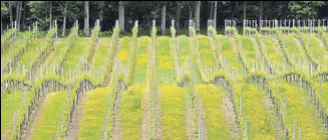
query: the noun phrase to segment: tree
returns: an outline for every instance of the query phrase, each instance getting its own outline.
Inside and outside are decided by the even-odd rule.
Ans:
[[[180,25],[179,27],[180,23],[180,15],[181,9],[181,5],[179,1],[176,1],[177,5],[176,19],[176,29],[179,30],[179,29]]]
[[[38,22],[38,28],[42,30],[45,29],[47,29],[49,26],[49,21],[47,13],[43,11],[48,11],[49,8],[47,2],[43,1],[29,1],[27,5],[28,5],[30,12],[29,22]]]
[[[201,1],[196,1],[195,16],[196,29],[197,35],[199,33],[200,29],[200,11]]]
[[[235,16],[235,12],[237,8],[238,4],[238,0],[237,2],[236,0],[234,6],[232,10],[231,18],[232,20]]]
[[[243,19],[246,20],[247,16],[246,18],[246,1],[244,1],[244,13],[243,11],[244,15]]]
[[[18,30],[20,30],[20,23],[21,9],[21,1],[19,1],[17,2],[16,11],[16,25]]]
[[[2,9],[3,5],[3,1],[1,1],[1,36],[3,33],[3,24],[2,20],[3,14],[2,10],[3,8]]]
[[[84,20],[84,34],[87,36],[89,36],[89,1],[85,1],[84,4],[85,13]]]
[[[214,4],[214,13],[213,17],[214,23],[214,29],[216,29],[217,17],[217,1],[215,1]]]
[[[258,27],[260,30],[261,26],[262,14],[263,2],[264,1],[260,1],[259,4],[259,17],[258,21],[259,25]]]
[[[119,27],[122,32],[126,31],[124,29],[125,25],[124,27],[125,23],[124,21],[125,17],[125,8],[124,1],[119,1]]]
[[[62,7],[63,11],[63,19],[62,32],[62,36],[65,36],[66,30],[65,32],[66,28],[66,22],[67,18],[66,20],[67,16],[66,18],[67,12],[67,3],[68,3],[66,0],[63,9]]]
[[[49,24],[49,29],[53,28],[52,27],[52,1],[49,1],[49,21],[50,19]]]
[[[193,15],[192,12],[194,8],[194,1],[192,4],[188,4],[189,14],[189,20],[193,19]]]
[[[8,1],[9,9],[10,19],[10,23],[13,23],[12,10],[12,2],[10,1]]]
[[[161,27],[162,35],[165,35],[165,31],[166,17],[166,2],[164,2],[162,7],[162,11],[160,12],[162,12],[161,17]]]
[[[214,3],[215,2],[210,2],[208,3],[210,6],[209,5],[210,9],[209,19],[212,19],[213,15]]]
[[[100,26],[103,20],[103,15],[104,11],[103,13],[104,9],[105,3],[104,1],[100,1],[98,2],[100,10],[99,11],[99,20],[100,24],[99,22]]]
[[[24,5],[22,10],[23,12],[22,21],[23,19],[22,23],[22,27],[25,28],[25,23],[26,15],[27,9],[26,11],[26,6],[25,2],[22,2],[22,5]]]
[[[4,31],[3,26],[3,15],[7,13],[8,10],[6,6],[2,0],[1,2],[1,35],[2,35]]]
[[[82,1],[57,1],[53,2],[47,1],[29,1],[25,2],[19,1],[4,1],[1,3],[7,7],[7,13],[2,13],[2,25],[3,29],[12,23],[17,19],[17,27],[22,29],[34,22],[38,22],[39,30],[46,30],[53,25],[53,21],[56,19],[63,28],[61,31],[64,37],[67,27],[73,25],[76,20],[84,20],[88,18],[89,26],[89,36],[91,27],[96,19],[100,19],[100,23],[107,23],[102,25],[102,30],[111,30],[117,19],[119,20],[119,26],[122,32],[128,29],[134,20],[139,20],[141,33],[150,30],[152,20],[154,19],[160,22],[161,30],[164,35],[166,30],[167,20],[175,19],[176,27],[179,31],[182,25],[186,25],[186,21],[190,19],[195,20],[197,33],[206,23],[202,20],[210,19],[214,20],[214,27],[223,25],[223,19],[257,19],[255,20],[266,19],[309,18],[327,18],[328,6],[328,2],[318,1],[255,1],[251,2],[243,1],[236,2],[230,1],[224,1],[220,2],[214,1],[208,1],[209,5],[203,4],[199,1],[195,2],[191,1],[178,1],[172,2],[166,1],[166,3],[153,1],[138,1],[132,2],[122,1],[118,2],[114,1],[107,2],[101,1],[88,1],[88,7],[89,17],[86,13],[85,6],[86,2]],[[84,21],[82,21],[81,28],[84,33]],[[208,16],[202,16],[203,13],[208,13]],[[126,8],[130,10],[125,11]]]
[[[291,1],[289,4],[289,8],[291,12],[291,15],[292,17],[300,19],[301,18],[305,19],[306,18],[316,18],[318,13],[317,14],[317,9],[325,4],[324,1]]]

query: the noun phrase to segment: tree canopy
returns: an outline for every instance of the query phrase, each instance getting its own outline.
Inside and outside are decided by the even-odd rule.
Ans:
[[[71,28],[77,19],[80,27],[86,33],[90,28],[84,27],[88,20],[87,26],[94,26],[95,21],[100,18],[101,31],[111,31],[115,24],[115,22],[121,16],[120,20],[122,20],[120,28],[125,28],[125,32],[130,32],[135,20],[139,21],[140,31],[149,32],[153,20],[156,20],[157,26],[168,29],[172,19],[178,22],[176,27],[183,29],[187,28],[189,19],[195,20],[199,18],[199,23],[195,23],[202,29],[205,29],[208,19],[216,19],[216,28],[224,28],[224,19],[235,19],[240,27],[245,13],[247,19],[289,19],[328,18],[328,3],[327,1],[243,1],[160,1],[124,1],[120,4],[119,1],[91,1],[86,4],[85,1],[1,1],[1,16],[2,32],[16,20],[20,30],[27,30],[32,23],[37,21],[40,30],[48,30],[50,26],[51,21],[57,20],[58,28]],[[64,29],[59,31],[66,33]],[[162,12],[165,7],[165,13]],[[85,10],[88,10],[87,15]],[[166,26],[159,25],[166,24]]]

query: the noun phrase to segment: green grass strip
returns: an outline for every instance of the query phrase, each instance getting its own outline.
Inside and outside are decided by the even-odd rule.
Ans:
[[[149,56],[148,51],[149,41],[149,37],[143,36],[145,37],[140,37],[138,42],[140,43],[138,50],[138,51],[135,62],[136,63],[135,67],[135,71],[133,75],[132,85],[133,84],[140,84],[145,83],[146,77],[146,71],[148,63]]]
[[[267,140],[271,140],[275,139],[275,135],[273,125],[272,126],[273,120],[270,120],[269,114],[264,104],[265,96],[267,96],[264,92],[255,85],[253,85],[246,83],[237,83],[237,91],[234,95],[236,107],[237,113],[238,111],[243,138],[245,138],[246,134],[246,126],[245,117],[247,117],[248,121],[248,126],[247,131],[248,137],[249,139],[260,140],[266,139]],[[242,110],[240,113],[240,97],[242,101],[241,104]],[[241,117],[240,114],[241,114],[243,115]]]
[[[84,38],[80,37],[79,39],[78,37],[76,44],[70,49],[65,61],[63,63],[62,68],[65,70],[63,71],[74,70],[78,64],[83,64],[79,62],[84,56],[85,49],[89,49],[87,48],[92,46],[86,44],[90,43],[90,38]],[[80,67],[82,67],[81,65]]]
[[[159,84],[163,83],[167,84],[172,83],[175,79],[174,68],[173,61],[173,57],[171,57],[170,50],[171,49],[170,44],[171,39],[167,37],[158,37],[158,45],[159,43],[157,54],[156,53],[157,61],[159,63],[156,63],[157,73],[157,77],[159,81]]]
[[[228,95],[223,87],[217,87],[213,85],[198,85],[197,87],[197,91],[199,94],[199,96],[204,108],[206,127],[207,125],[207,134],[209,139],[212,140],[219,138],[222,139],[231,139],[229,135],[227,126],[225,120],[224,112],[221,110],[222,98]]]
[[[81,121],[80,129],[79,134],[79,139],[82,140],[101,139],[103,131],[105,127],[106,115],[108,111],[107,112],[108,102],[108,96],[110,89],[111,88],[97,88],[90,93],[89,98],[84,107],[84,115]]]
[[[51,139],[55,139],[60,130],[61,115],[63,114],[63,124],[65,120],[64,117],[64,112],[67,108],[68,107],[66,103],[68,92],[66,91],[61,91],[63,92],[46,93],[48,97],[48,98],[45,102],[44,109],[39,119],[36,124],[35,128],[32,133],[32,139],[37,140]]]
[[[143,104],[142,106],[143,100],[143,96],[145,92],[145,85],[133,85],[127,90],[123,92],[122,93],[122,99],[120,104],[120,110],[118,113],[121,123],[122,132],[122,136],[121,139],[124,140],[131,140],[131,139],[135,140],[140,139],[141,135],[141,126],[143,110]]]
[[[301,135],[302,139],[324,139],[324,135],[322,131],[325,129],[320,125],[321,123],[319,119],[316,114],[316,110],[314,106],[311,98],[309,98],[308,94],[302,90],[296,85],[290,84],[279,79],[278,87],[275,86],[277,82],[273,81],[270,81],[270,84],[273,90],[273,93],[276,93],[277,89],[279,94],[274,95],[278,98],[277,102],[281,104],[281,110],[283,117],[284,122],[289,132],[289,137],[292,138],[294,134],[293,133],[293,120],[295,120],[295,129],[296,127],[295,134],[297,140],[299,137],[299,127],[301,130]],[[283,100],[286,99],[286,108],[287,112],[286,116],[284,115]],[[326,139],[328,138],[326,135]]]
[[[159,86],[159,88],[161,93],[160,96],[161,119],[162,134],[162,138],[164,139],[168,139],[183,140],[187,139],[186,131],[185,116],[185,106],[184,89],[179,87],[166,84],[163,84]]]

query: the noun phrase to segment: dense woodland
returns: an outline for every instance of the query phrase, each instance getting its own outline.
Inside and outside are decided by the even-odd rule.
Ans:
[[[56,20],[59,28],[60,35],[64,36],[69,33],[68,29],[72,27],[76,20],[78,20],[81,31],[78,33],[82,36],[90,36],[90,28],[94,26],[96,20],[100,18],[101,31],[103,36],[111,32],[116,20],[119,20],[120,30],[124,33],[130,33],[135,20],[139,20],[139,26],[140,34],[149,34],[152,22],[152,20],[156,20],[156,24],[161,31],[159,33],[164,34],[168,34],[168,29],[173,18],[177,22],[176,27],[180,33],[187,29],[189,19],[193,19],[196,24],[196,28],[197,32],[201,31],[206,29],[208,19],[213,19],[216,23],[216,28],[220,31],[224,26],[224,19],[235,19],[237,22],[237,26],[242,26],[242,19],[289,19],[293,18],[298,19],[305,19],[328,18],[328,1],[1,1],[1,35],[7,28],[11,28],[11,23],[17,20],[17,27],[21,30],[28,30],[32,23],[37,21],[39,29],[43,30],[47,30],[51,27],[54,20]]]

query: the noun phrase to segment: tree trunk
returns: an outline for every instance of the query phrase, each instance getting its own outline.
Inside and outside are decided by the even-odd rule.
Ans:
[[[3,25],[2,21],[3,13],[1,11],[1,36],[3,33]],[[3,1],[1,1],[1,8],[3,4]]]
[[[99,24],[100,26],[103,20],[103,9],[105,2],[102,2],[100,6],[99,17],[99,22],[100,22]]]
[[[16,14],[14,24],[13,22],[13,27],[15,27],[15,22],[16,20],[16,27],[18,27],[17,24],[18,26],[19,13],[19,9],[20,5],[19,7],[20,3],[18,0],[16,3]]]
[[[244,21],[246,18],[246,1],[244,1]]]
[[[21,14],[21,10],[22,6],[21,8],[22,4],[22,1],[18,1],[17,3],[16,14],[16,22],[18,31],[20,31],[20,24]]]
[[[23,22],[22,20],[22,26],[24,30],[25,28],[25,22],[26,10],[25,11],[26,7],[26,3],[25,5],[22,1],[22,3],[24,6],[22,10],[23,10],[23,14],[22,18]]]
[[[119,27],[122,32],[124,32],[125,22],[124,24],[125,12],[124,1],[119,1]]]
[[[3,29],[2,16],[2,12],[1,14],[1,36],[3,33]]]
[[[49,9],[50,7],[49,12],[50,23],[49,26],[49,31],[52,27],[52,1],[49,1]]]
[[[213,19],[213,10],[214,6],[213,8],[213,2],[209,2],[210,6],[210,14],[208,19]]]
[[[165,35],[165,30],[166,26],[165,28],[166,20],[166,4],[164,4],[162,8],[161,21],[161,27],[162,35]]]
[[[238,4],[238,1],[235,1],[235,5],[232,11],[232,14],[231,19],[233,19],[235,14],[236,9]]]
[[[84,25],[84,32],[86,36],[89,36],[89,1],[85,1],[84,6],[85,10]]]
[[[193,19],[192,12],[192,8],[190,8],[189,11],[189,20]]]
[[[180,7],[180,3],[178,1],[177,4],[177,14],[176,21],[177,19],[176,24],[176,29],[179,30],[180,18],[180,11],[181,11]]]
[[[13,19],[12,12],[12,8],[11,1],[8,1],[9,7],[10,23],[11,24],[13,24]],[[13,27],[12,26],[12,28],[13,28]]]
[[[214,4],[214,14],[213,18],[214,22],[214,29],[216,29],[217,17],[217,1],[215,1]]]
[[[196,1],[195,16],[196,31],[197,35],[200,31],[200,11],[201,1]]]
[[[258,29],[262,28],[260,27],[261,25],[260,26],[260,22],[262,19],[262,11],[263,1],[260,1],[259,6],[259,16],[258,25],[259,23]]]
[[[64,16],[63,19],[62,34],[62,37],[64,37],[66,33],[65,34],[66,28],[66,20],[67,6],[67,1],[65,1],[64,13],[63,16]]]

